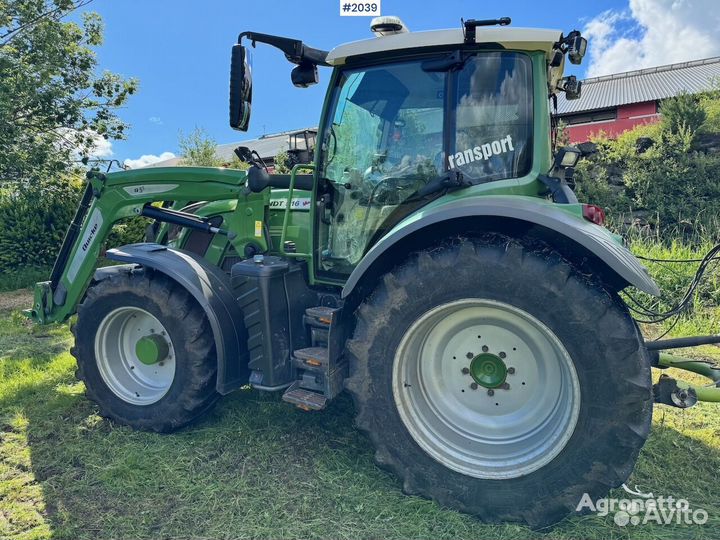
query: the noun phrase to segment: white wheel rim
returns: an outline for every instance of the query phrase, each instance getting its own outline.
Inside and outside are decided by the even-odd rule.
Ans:
[[[171,387],[175,374],[176,364],[174,347],[166,329],[155,316],[142,309],[134,307],[122,307],[112,311],[100,322],[95,340],[95,356],[98,369],[103,381],[115,395],[128,403],[136,405],[149,405],[162,399]],[[168,355],[160,361],[149,365],[140,361],[136,352],[137,343],[142,338],[151,335],[159,335],[168,346]]]
[[[393,396],[403,422],[413,438],[424,451],[446,467],[471,477],[493,479],[506,479],[526,475],[548,464],[563,450],[575,429],[580,408],[580,387],[574,363],[560,341],[548,327],[527,312],[505,303],[483,299],[463,299],[438,306],[422,315],[406,332],[396,352],[393,369]],[[472,358],[480,354],[501,355],[507,368],[514,367],[514,373],[505,377],[510,389],[479,387],[472,374],[464,373]],[[474,381],[477,389],[470,388]]]

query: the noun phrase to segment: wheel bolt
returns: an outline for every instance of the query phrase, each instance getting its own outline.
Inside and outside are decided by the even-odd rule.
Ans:
[[[470,387],[472,390],[476,390],[478,388],[478,384],[474,382],[472,383],[471,383]]]
[[[510,388],[510,384],[506,382],[500,387],[505,390],[509,390]]]
[[[462,373],[466,375],[469,374],[469,368],[467,367],[463,367],[462,369]]]
[[[484,352],[488,352],[489,349],[488,346],[484,345],[482,347],[482,351]]]
[[[468,352],[466,355],[466,356],[468,359],[472,359],[474,356],[475,355],[471,352]]]
[[[507,373],[511,375],[514,375],[516,370],[515,369],[514,367],[510,367],[507,369]]]
[[[487,394],[489,396],[493,396],[495,392],[494,391],[493,389],[488,389]]]
[[[500,352],[498,356],[501,358],[506,358],[506,353],[504,352]]]

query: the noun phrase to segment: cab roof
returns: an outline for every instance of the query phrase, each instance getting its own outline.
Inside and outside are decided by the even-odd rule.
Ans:
[[[331,50],[328,55],[326,61],[331,65],[336,66],[344,64],[348,58],[361,56],[380,52],[452,45],[461,45],[465,42],[462,28],[452,29],[399,33],[343,44]],[[562,34],[561,30],[555,30],[527,28],[487,27],[478,27],[476,33],[476,43],[498,43],[508,49],[532,51],[542,51],[549,57],[554,44],[559,41]]]

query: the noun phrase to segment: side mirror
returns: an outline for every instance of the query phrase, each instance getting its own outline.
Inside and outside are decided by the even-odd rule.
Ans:
[[[587,46],[587,39],[577,34],[570,42],[568,46],[568,56],[571,63],[577,65],[581,64],[583,58],[586,52]]]
[[[291,75],[291,79],[294,86],[298,87],[305,88],[318,83],[319,79],[317,65],[310,63],[302,63],[293,68]]]
[[[242,131],[247,131],[249,126],[252,96],[252,80],[250,63],[249,58],[249,51],[243,46],[239,44],[235,44],[232,49],[230,80],[229,112],[230,116],[230,126],[234,129]]]

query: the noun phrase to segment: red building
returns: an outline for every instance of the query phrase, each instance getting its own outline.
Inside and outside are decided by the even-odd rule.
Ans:
[[[659,105],[663,99],[675,96],[683,92],[698,93],[717,88],[720,80],[720,56],[701,60],[680,63],[586,79],[583,81],[581,99],[567,101],[561,92],[558,96],[558,117],[567,125],[570,141],[576,143],[587,141],[591,135],[603,132],[610,137],[614,137],[640,124],[658,121],[659,115]]]

